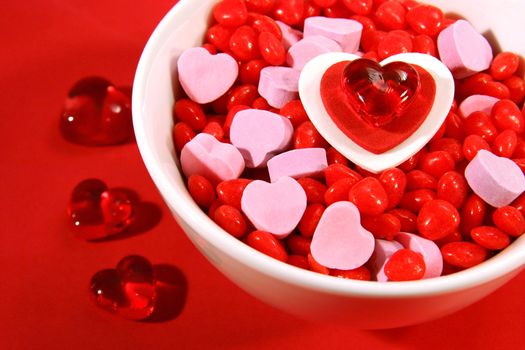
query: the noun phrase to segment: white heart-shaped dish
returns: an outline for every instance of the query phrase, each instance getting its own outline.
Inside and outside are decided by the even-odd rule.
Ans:
[[[351,161],[362,168],[371,172],[376,173],[399,165],[422,149],[436,133],[446,118],[453,102],[455,89],[453,76],[446,66],[436,58],[429,55],[417,53],[406,53],[392,56],[379,63],[383,65],[396,61],[418,65],[426,70],[434,78],[436,88],[434,102],[428,115],[419,128],[405,140],[396,146],[380,154],[376,154],[366,150],[354,142],[339,129],[326,110],[321,95],[321,81],[326,71],[334,64],[344,61],[352,61],[360,57],[352,54],[335,52],[321,55],[308,62],[301,72],[299,83],[299,92],[301,100],[310,119],[322,136],[336,149]]]

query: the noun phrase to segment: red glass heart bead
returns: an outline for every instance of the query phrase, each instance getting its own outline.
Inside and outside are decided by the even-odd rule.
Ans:
[[[419,74],[413,66],[403,62],[393,62],[383,66],[371,60],[365,59],[358,59],[349,63],[345,68],[342,79],[343,88],[350,104],[362,117],[366,121],[372,125],[378,127],[383,126],[391,122],[397,117],[401,116],[419,91],[420,87],[420,83]]]
[[[71,88],[65,101],[60,120],[60,128],[63,136],[70,142],[92,146],[112,145],[128,141],[132,134],[131,107],[131,100],[129,95],[115,86],[106,79],[98,77],[88,77],[79,81]]]
[[[88,179],[79,183],[72,192],[67,211],[69,216],[72,229],[76,237],[88,240],[101,239],[122,232],[132,223],[134,216],[133,204],[126,191],[115,189],[108,189],[105,183],[97,179]]]
[[[107,269],[97,272],[92,278],[90,282],[90,292],[96,304],[100,307],[117,314],[125,318],[133,320],[140,320],[148,318],[152,314],[155,309],[157,297],[157,292],[154,275],[153,268],[148,260],[138,255],[131,255],[124,258],[120,261],[115,269]]]

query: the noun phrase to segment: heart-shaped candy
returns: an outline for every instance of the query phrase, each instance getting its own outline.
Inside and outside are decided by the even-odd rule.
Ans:
[[[266,162],[277,153],[285,150],[290,144],[294,129],[289,119],[275,113],[263,110],[251,109],[247,109],[239,112],[235,115],[230,128],[230,141],[240,151],[244,158],[247,167],[254,168],[266,166]]]
[[[238,75],[238,65],[234,58],[229,55],[224,53],[213,55],[205,48],[195,47],[186,50],[180,55],[177,64],[179,79],[181,85],[188,96],[194,101],[201,104],[205,104],[213,101],[225,94],[235,81]]]
[[[129,227],[133,223],[135,216],[134,203],[128,192],[122,189],[108,189],[105,183],[97,179],[87,179],[78,184],[72,192],[68,207],[68,213],[72,229],[76,237],[89,240],[99,239],[111,236],[122,232]]]
[[[391,122],[402,114],[413,101],[420,89],[420,79],[417,70],[412,66],[403,62],[392,62],[383,66],[369,59],[358,59],[347,64],[343,72],[343,89],[354,110],[366,121],[370,124],[377,127],[383,126]]]
[[[339,44],[344,52],[354,53],[358,50],[363,28],[362,24],[356,20],[340,18],[331,18],[320,16],[305,18],[304,29],[304,36],[307,37],[318,35],[334,40]]]
[[[375,241],[373,235],[361,226],[360,219],[360,214],[357,208],[353,203],[346,201],[341,201],[333,204],[326,208],[315,230],[311,244],[311,253],[315,260],[325,267],[343,270],[348,270],[357,268],[365,264],[371,256],[374,250]]]
[[[135,255],[131,255],[124,258],[120,261],[115,269],[107,269],[97,272],[92,278],[90,284],[90,291],[93,298],[97,305],[102,308],[128,319],[135,320],[140,320],[148,318],[155,311],[157,296],[157,291],[155,283],[153,267],[148,260],[140,256]]]
[[[418,71],[422,84],[421,93],[417,96],[422,96],[421,101],[416,100],[407,109],[414,115],[410,118],[402,117],[382,128],[373,127],[364,121],[353,110],[347,101],[341,82],[344,69],[348,63],[360,58],[356,55],[335,52],[319,56],[310,61],[302,70],[299,85],[300,96],[309,118],[323,137],[342,154],[365,170],[375,173],[397,166],[416,153],[430,140],[446,119],[454,98],[454,80],[449,70],[437,59],[429,55],[414,53],[394,55],[383,61],[381,66],[394,62],[403,62],[420,67]],[[426,86],[434,87],[435,94],[431,105],[425,102]],[[337,116],[332,116],[325,106],[326,98],[331,100],[329,104],[330,109],[348,112]],[[324,86],[324,100],[322,92],[322,81],[333,87],[333,92]],[[334,76],[326,79],[327,73]]]
[[[261,231],[270,232],[278,238],[284,238],[290,234],[295,228],[299,222],[306,208],[307,202],[305,191],[297,181],[289,177],[281,177],[278,181],[271,183],[259,180],[255,180],[246,186],[241,199],[241,206],[244,213],[256,228]]]
[[[261,96],[265,98],[270,105],[275,108],[281,108],[288,102],[297,98],[298,94],[298,86],[300,71],[287,67],[278,67],[273,66],[269,67],[266,67],[261,70],[259,83],[258,87],[258,91]]]
[[[131,105],[130,96],[125,92],[125,88],[119,89],[106,79],[98,77],[88,77],[77,82],[71,89],[65,102],[60,121],[60,129],[63,136],[70,142],[92,146],[111,145],[128,141],[132,136]]]
[[[188,178],[194,174],[201,175],[216,184],[220,182],[233,179],[238,178],[244,169],[245,163],[242,155],[236,147],[228,143],[222,143],[213,136],[205,133],[200,133],[185,145],[181,151],[180,161],[183,172]]]

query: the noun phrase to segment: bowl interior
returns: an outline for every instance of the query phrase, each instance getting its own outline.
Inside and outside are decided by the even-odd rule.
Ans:
[[[172,124],[172,106],[179,91],[176,70],[176,60],[183,50],[201,44],[208,22],[210,11],[216,0],[181,0],[164,18],[151,37],[142,55],[135,78],[133,96],[133,115],[135,131],[141,154],[150,174],[168,206],[186,229],[188,235],[200,249],[212,260],[210,247],[262,272],[287,281],[320,289],[352,294],[386,295],[431,294],[472,287],[515,271],[525,265],[525,235],[517,240],[510,247],[487,262],[459,273],[430,280],[402,283],[379,284],[375,282],[365,282],[339,279],[320,275],[278,262],[252,249],[223,231],[194,203],[186,189],[174,151],[171,134]],[[494,1],[464,0],[431,0],[427,1],[455,14],[461,14],[490,39],[497,50],[515,51],[525,57],[525,46],[521,41],[521,33],[525,33],[525,22],[520,18],[525,11],[525,1],[517,0]],[[221,264],[215,259],[214,265]],[[490,13],[490,24],[487,19]]]

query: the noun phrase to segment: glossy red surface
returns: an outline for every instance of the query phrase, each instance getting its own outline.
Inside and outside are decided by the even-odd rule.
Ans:
[[[107,77],[119,85],[130,85],[142,49],[156,24],[175,2],[171,1],[137,1],[87,2],[78,0],[46,1],[4,2],[0,31],[2,35],[3,53],[0,57],[1,115],[0,123],[2,206],[0,211],[2,244],[0,248],[3,294],[0,304],[0,348],[5,349],[243,349],[304,349],[352,347],[370,349],[448,349],[452,348],[501,349],[518,349],[525,343],[525,272],[521,274],[492,295],[458,313],[426,324],[396,330],[378,331],[360,331],[341,325],[322,324],[298,319],[271,308],[242,291],[220,274],[193,246],[178,226],[156,190],[142,162],[135,143],[101,148],[92,148],[71,144],[61,137],[58,127],[58,118],[64,98],[71,85],[80,78],[95,74]],[[88,289],[90,279],[98,270],[114,267],[121,258],[130,254],[141,254],[160,270],[174,272],[178,266],[178,286],[182,270],[188,287],[186,302],[183,307],[174,308],[178,316],[155,322],[132,322],[112,315],[96,307],[90,300]],[[89,177],[102,178],[106,183],[135,189],[143,200],[160,206],[162,217],[158,224],[146,232],[102,243],[89,243],[75,238],[68,231],[66,208],[71,191],[78,182]]]

